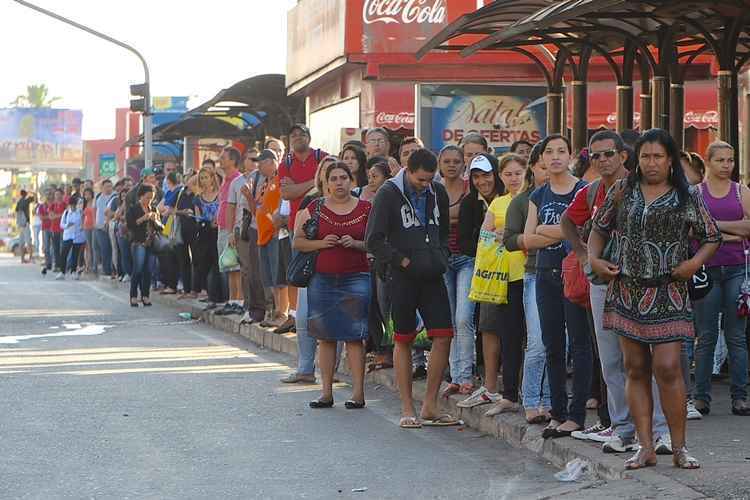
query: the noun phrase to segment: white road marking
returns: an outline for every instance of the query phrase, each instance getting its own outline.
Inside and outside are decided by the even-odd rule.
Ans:
[[[37,334],[14,336],[4,336],[0,337],[0,344],[16,344],[22,341],[43,338],[77,336],[91,336],[105,334],[106,329],[112,327],[112,325],[104,325],[92,324],[76,329],[71,329],[59,333]]]

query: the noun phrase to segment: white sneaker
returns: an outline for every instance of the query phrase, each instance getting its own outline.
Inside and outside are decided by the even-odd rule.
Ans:
[[[687,420],[697,420],[702,419],[702,414],[695,408],[694,401],[690,398],[687,402]]]
[[[79,272],[75,273],[74,272],[73,278],[75,281],[79,281],[81,276],[81,273]]]
[[[470,408],[481,405],[500,402],[501,396],[499,393],[490,393],[486,388],[482,386],[464,400],[457,403],[457,406],[461,408]]]
[[[502,413],[513,412],[519,412],[520,406],[518,403],[502,398],[496,404],[485,413],[485,416],[492,417],[498,415]]]
[[[602,446],[602,451],[605,453],[620,453],[636,451],[639,447],[634,438],[626,438],[624,439],[618,436],[613,436],[610,440],[603,443]]]
[[[123,276],[122,281],[123,283],[127,283],[131,281],[131,279],[130,275],[127,274]]]
[[[65,276],[64,273],[59,272],[55,277],[55,280],[65,280]]]
[[[672,455],[673,453],[671,440],[671,436],[668,434],[664,434],[655,440],[654,447],[656,454],[661,455]]]
[[[253,322],[252,318],[249,312],[250,311],[246,311],[242,317],[240,321],[240,324],[249,324]]]
[[[582,430],[572,432],[571,437],[582,440],[587,440],[604,443],[612,439],[613,435],[613,431],[612,427],[605,428],[601,423],[597,423],[596,425]]]

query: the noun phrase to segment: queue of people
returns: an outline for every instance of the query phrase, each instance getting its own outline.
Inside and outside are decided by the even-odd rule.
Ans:
[[[346,409],[365,408],[365,371],[394,367],[401,401],[400,427],[454,426],[460,419],[440,410],[440,398],[459,395],[458,408],[487,407],[486,416],[521,412],[529,425],[542,425],[545,439],[569,437],[601,443],[603,453],[635,453],[624,464],[629,470],[654,465],[658,454],[671,454],[677,468],[700,467],[687,450],[686,420],[710,414],[716,340],[724,338],[728,355],[733,415],[749,416],[746,318],[750,304],[747,239],[750,235],[750,189],[731,180],[735,152],[728,143],[712,143],[698,168],[695,154],[681,154],[667,132],[657,129],[630,135],[630,144],[612,130],[594,133],[585,152],[574,154],[567,137],[551,134],[535,145],[520,141],[498,158],[483,136],[472,132],[435,155],[413,136],[394,147],[387,129],[368,129],[363,142],[349,141],[336,156],[312,147],[308,126],[296,124],[288,131],[288,143],[269,137],[260,148],[224,149],[217,165],[206,159],[199,170],[183,178],[175,169],[159,179],[147,168],[135,186],[127,179],[113,183],[50,190],[38,208],[45,245],[43,274],[54,268],[61,278],[88,269],[130,281],[131,306],[149,306],[154,282],[163,293],[206,302],[205,309],[282,333],[297,332],[297,370],[281,381],[290,384],[316,382],[316,358],[322,380],[322,393],[309,404],[314,409],[333,408],[335,373],[344,347],[354,383]],[[473,299],[476,278],[491,276],[504,291],[502,300]],[[503,266],[478,272],[480,247],[492,241]],[[413,403],[412,382],[425,377],[427,391],[419,413]],[[597,409],[597,423],[586,422],[588,409]]]

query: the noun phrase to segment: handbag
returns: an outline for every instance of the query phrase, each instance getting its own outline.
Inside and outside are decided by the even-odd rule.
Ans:
[[[287,269],[287,280],[289,284],[298,288],[306,288],[309,284],[315,271],[318,251],[308,252],[303,252],[295,251]],[[315,209],[312,217],[304,224],[302,228],[307,239],[314,240],[318,238],[321,207],[323,203],[323,198],[317,200]]]
[[[590,285],[584,270],[574,252],[571,252],[562,260],[563,295],[570,301],[575,304],[587,308],[591,308],[589,295]]]
[[[239,266],[239,258],[237,253],[235,249],[231,246],[227,246],[219,257],[219,268],[220,272],[225,272],[230,269],[233,269]]]

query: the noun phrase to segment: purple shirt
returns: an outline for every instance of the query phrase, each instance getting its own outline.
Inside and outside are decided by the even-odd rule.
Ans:
[[[699,185],[704,201],[712,217],[717,221],[735,221],[742,220],[744,216],[741,200],[740,184],[732,182],[728,194],[722,198],[716,198],[711,195],[705,182]],[[730,266],[743,265],[745,262],[743,242],[723,242],[720,247],[716,252],[706,263],[706,267]]]

